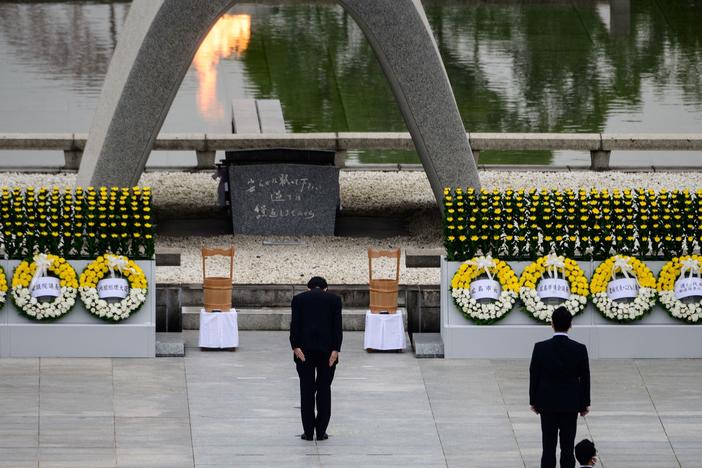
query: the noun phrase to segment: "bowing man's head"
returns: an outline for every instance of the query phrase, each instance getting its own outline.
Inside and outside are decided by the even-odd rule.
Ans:
[[[324,291],[326,291],[328,287],[327,281],[322,277],[318,276],[314,276],[309,280],[307,284],[307,288],[310,290],[315,290],[313,289],[318,288]]]
[[[583,466],[593,466],[597,461],[597,451],[593,442],[587,439],[583,439],[574,447],[575,456],[579,464]]]
[[[571,328],[572,320],[572,314],[564,307],[562,306],[555,309],[552,315],[552,326],[555,332],[567,332]]]

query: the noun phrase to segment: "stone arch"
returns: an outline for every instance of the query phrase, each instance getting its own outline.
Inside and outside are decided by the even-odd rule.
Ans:
[[[142,173],[153,145],[184,77],[200,44],[217,19],[235,4],[237,0],[134,0],[122,34],[111,61],[97,108],[92,122],[77,181],[80,185],[135,185]],[[444,186],[480,186],[477,169],[447,75],[420,0],[337,0],[359,25],[372,47],[391,88],[412,138],[437,200],[441,199]]]

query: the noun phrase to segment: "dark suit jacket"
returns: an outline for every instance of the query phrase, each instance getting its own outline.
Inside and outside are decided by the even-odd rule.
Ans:
[[[590,405],[590,380],[588,355],[586,346],[561,335],[557,335],[548,340],[536,343],[533,350],[530,367],[530,383],[529,387],[530,405],[534,406],[540,412],[580,412]]]
[[[301,348],[303,352],[313,350],[325,352],[340,351],[342,342],[341,297],[317,288],[298,294],[293,299],[291,304],[292,312],[290,331],[290,343],[292,348]]]

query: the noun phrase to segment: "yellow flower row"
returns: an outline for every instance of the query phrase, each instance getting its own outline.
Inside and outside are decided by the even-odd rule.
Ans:
[[[489,268],[490,273],[494,275],[504,290],[517,292],[519,288],[519,282],[514,272],[506,262],[498,259],[493,259],[494,267]],[[464,289],[469,287],[470,283],[481,275],[485,273],[485,270],[477,267],[474,263],[468,262],[464,262],[454,276],[451,285],[452,289]]]
[[[621,255],[611,257],[599,265],[593,275],[590,285],[590,290],[592,294],[598,293],[606,291],[608,283],[612,280],[613,273],[620,273],[620,268],[616,266],[616,271],[613,271],[617,257],[624,259],[631,266],[632,271],[641,287],[651,288],[656,289],[656,280],[651,270],[641,261],[633,257]]]
[[[589,291],[588,281],[583,271],[577,263],[577,262],[571,259],[560,257],[565,266],[563,269],[571,289],[571,293],[583,296],[587,296]],[[520,287],[525,287],[534,289],[547,270],[546,262],[547,256],[542,256],[525,268],[520,278],[519,283]]]
[[[679,277],[683,266],[683,262],[691,260],[697,261],[698,265],[702,267],[702,256],[698,255],[691,255],[687,256],[675,257],[665,264],[659,274],[657,286],[658,291],[660,292],[673,290],[675,283]]]
[[[75,270],[64,258],[51,254],[47,254],[48,259],[53,261],[47,270],[59,278],[61,287],[66,287],[77,288],[78,286]],[[14,273],[12,280],[12,288],[23,287],[28,287],[36,270],[36,265],[34,262],[22,261],[18,266]]]
[[[104,256],[100,256],[87,266],[80,276],[80,287],[96,288],[98,282],[105,277],[109,270],[108,264]],[[147,280],[141,268],[133,261],[124,256],[118,257],[127,262],[127,271],[122,273],[122,277],[128,280],[131,288],[138,288],[145,289],[147,286]]]

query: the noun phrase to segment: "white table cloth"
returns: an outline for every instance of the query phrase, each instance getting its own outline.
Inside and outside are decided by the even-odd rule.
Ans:
[[[207,312],[201,308],[200,317],[199,342],[199,347],[208,348],[233,348],[239,346],[237,313],[235,309],[232,309],[228,312]]]
[[[374,314],[367,310],[365,321],[364,344],[364,349],[385,350],[398,350],[405,349],[406,344],[403,315],[402,309],[398,309],[395,314]]]

